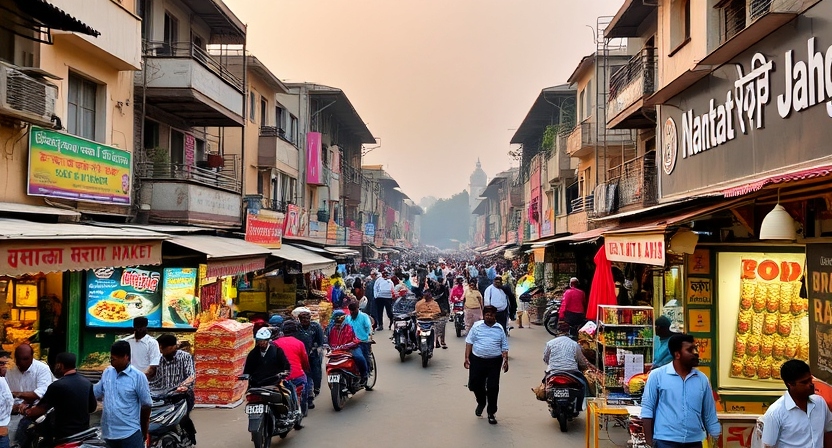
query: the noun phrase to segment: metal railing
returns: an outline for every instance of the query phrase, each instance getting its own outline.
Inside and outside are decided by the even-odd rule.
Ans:
[[[601,144],[603,142],[596,142],[595,123],[590,121],[584,121],[576,126],[569,135],[567,142],[567,152],[570,156],[585,147]],[[602,139],[606,135],[606,141],[607,145],[631,145],[635,144],[632,129],[606,129],[606,125],[601,134]]]
[[[630,59],[627,64],[623,66],[610,77],[609,86],[609,102],[614,102],[617,97],[629,86],[637,81],[642,81],[641,95],[648,94],[655,92],[655,87],[657,60],[657,55],[653,47],[645,47]]]
[[[291,144],[296,147],[298,147],[298,142],[292,140],[291,135],[287,134],[285,130],[279,127],[275,126],[261,126],[259,129],[259,137],[276,137],[281,139]]]
[[[287,209],[287,206],[293,202],[275,199],[267,198],[262,198],[262,208],[273,211],[286,213]]]
[[[590,213],[594,211],[594,195],[585,196],[576,198],[570,201],[570,207],[571,211],[569,213],[573,213],[586,212]]]
[[[732,0],[722,8],[721,12],[722,26],[721,42],[726,42],[741,31],[746,27],[746,0]]]
[[[655,153],[651,151],[648,155],[634,158],[608,170],[609,183],[618,183],[618,207],[623,207],[634,204],[651,205],[657,203],[657,185],[656,180],[657,174],[655,162]]]
[[[771,8],[772,0],[750,0],[750,21],[752,22],[757,19],[769,13]]]
[[[228,84],[240,92],[244,91],[243,81],[235,75],[224,65],[215,59],[205,50],[197,46],[191,42],[172,42],[144,41],[144,53],[146,57],[165,58],[189,58],[197,61],[207,69],[215,74]]]
[[[184,180],[207,186],[219,188],[239,193],[241,192],[241,181],[235,176],[230,176],[214,170],[182,164],[174,163],[143,162],[137,164],[140,178],[150,180]]]

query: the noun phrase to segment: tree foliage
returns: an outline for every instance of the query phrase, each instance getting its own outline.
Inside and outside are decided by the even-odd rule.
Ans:
[[[469,193],[464,190],[448,199],[440,199],[428,209],[422,217],[421,236],[422,243],[443,248],[450,248],[453,244],[451,240],[457,240],[464,243],[469,240],[469,228],[472,217],[469,207]]]

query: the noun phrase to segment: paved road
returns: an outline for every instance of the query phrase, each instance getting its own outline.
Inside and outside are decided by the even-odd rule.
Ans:
[[[304,421],[306,428],[291,432],[285,440],[274,438],[273,444],[278,447],[364,447],[366,442],[368,447],[393,446],[400,448],[423,448],[455,445],[461,447],[526,447],[541,446],[584,447],[584,414],[570,424],[568,433],[562,434],[549,414],[545,403],[535,399],[530,389],[538,383],[543,373],[542,351],[546,341],[552,337],[541,327],[513,330],[510,339],[510,371],[502,377],[497,425],[489,425],[486,419],[474,416],[475,398],[466,387],[468,371],[463,368],[464,341],[451,335],[452,327],[449,323],[449,350],[437,350],[427,369],[421,368],[419,357],[412,355],[403,363],[399,362],[398,354],[388,341],[389,331],[376,333],[374,350],[379,368],[379,377],[375,390],[368,392],[360,392],[349,400],[344,410],[337,412],[333,410],[326,386],[316,401],[317,406]],[[243,408],[233,409],[195,409],[193,415],[198,431],[198,445],[202,447],[252,447]],[[620,446],[626,446],[626,435],[619,430],[613,432],[613,439]]]

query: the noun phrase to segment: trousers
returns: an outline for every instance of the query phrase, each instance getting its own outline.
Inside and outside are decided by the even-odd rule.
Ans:
[[[105,442],[109,448],[143,448],[145,444],[142,434],[140,430],[139,430],[126,438],[122,439],[105,439]]]
[[[385,313],[385,309],[389,320],[391,324],[393,320],[393,315],[392,306],[393,298],[384,298],[378,297],[375,299],[377,316],[376,317],[376,329],[384,329],[383,321],[383,317]]]
[[[472,353],[470,357],[468,388],[475,394],[476,400],[479,406],[487,406],[486,411],[488,415],[492,415],[496,414],[499,389],[500,374],[503,361],[502,357],[486,358],[482,358],[478,357]]]
[[[464,312],[465,328],[464,332],[466,335],[475,322],[483,318],[482,314],[482,310],[479,308],[465,308]]]
[[[703,445],[702,442],[693,442],[689,443],[679,442],[675,442],[658,440],[654,439],[653,448],[702,448]]]

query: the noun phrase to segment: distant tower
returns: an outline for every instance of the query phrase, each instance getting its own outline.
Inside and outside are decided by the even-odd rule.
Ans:
[[[468,189],[469,195],[469,210],[472,212],[479,202],[479,197],[486,188],[488,181],[486,173],[482,170],[480,161],[478,157],[475,169],[470,176]]]

